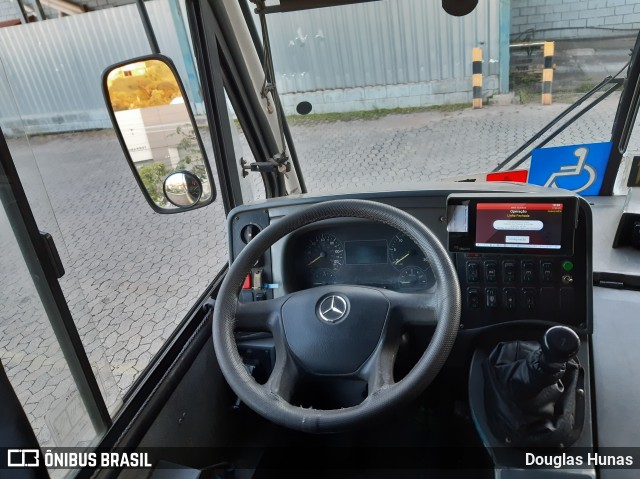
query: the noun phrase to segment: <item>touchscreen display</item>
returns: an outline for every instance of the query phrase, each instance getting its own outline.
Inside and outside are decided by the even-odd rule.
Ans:
[[[476,231],[475,246],[490,248],[519,248],[560,250],[562,245],[563,203],[526,203],[504,202],[502,203],[478,203],[476,214]]]

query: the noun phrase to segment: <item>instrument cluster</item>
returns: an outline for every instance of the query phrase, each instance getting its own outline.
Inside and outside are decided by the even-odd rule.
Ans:
[[[289,238],[285,252],[286,278],[287,290],[293,291],[331,284],[351,284],[377,287],[396,291],[415,292],[427,290],[435,284],[435,279],[429,263],[416,244],[404,234],[386,225],[361,221],[319,226],[309,229]]]

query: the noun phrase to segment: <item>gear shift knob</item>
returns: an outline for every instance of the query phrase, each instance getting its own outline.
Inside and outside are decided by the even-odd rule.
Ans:
[[[580,340],[578,335],[571,329],[565,326],[554,326],[547,330],[544,335],[542,342],[542,355],[546,363],[565,363],[576,356],[580,348]]]

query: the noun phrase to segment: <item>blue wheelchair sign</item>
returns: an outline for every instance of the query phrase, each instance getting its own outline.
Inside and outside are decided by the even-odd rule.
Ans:
[[[546,187],[566,189],[582,195],[598,195],[600,190],[612,146],[611,142],[596,143],[539,149],[533,150],[528,182]]]

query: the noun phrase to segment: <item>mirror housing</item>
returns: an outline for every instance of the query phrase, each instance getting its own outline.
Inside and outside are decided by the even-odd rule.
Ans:
[[[175,213],[205,206],[215,201],[216,191],[211,169],[189,101],[176,69],[169,58],[155,54],[129,60],[112,65],[104,71],[102,80],[103,92],[108,111],[117,136],[133,174],[147,201],[154,211],[162,214]]]

